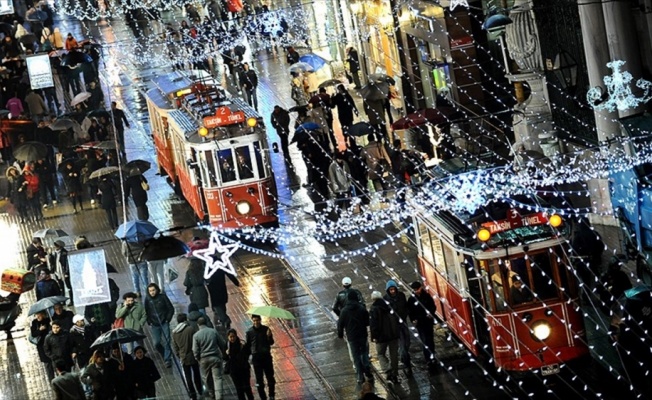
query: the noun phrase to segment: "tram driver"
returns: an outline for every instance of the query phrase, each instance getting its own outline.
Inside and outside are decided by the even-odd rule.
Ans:
[[[510,297],[513,305],[515,306],[520,304],[529,302],[533,301],[533,296],[530,290],[526,287],[524,285],[522,281],[518,275],[514,275],[512,278],[512,286],[510,292]]]

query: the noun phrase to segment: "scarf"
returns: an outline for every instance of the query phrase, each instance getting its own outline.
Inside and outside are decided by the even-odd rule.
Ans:
[[[74,332],[76,332],[82,335],[82,337],[85,333],[85,326],[80,327],[76,325],[73,325],[71,329],[71,333]]]

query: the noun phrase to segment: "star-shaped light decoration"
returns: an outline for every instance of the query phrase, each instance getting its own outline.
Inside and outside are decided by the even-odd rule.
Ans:
[[[468,0],[451,0],[450,2],[450,6],[449,6],[451,11],[455,9],[458,6],[464,6],[468,8],[469,7]]]
[[[221,269],[234,276],[237,276],[236,271],[231,262],[230,257],[238,250],[240,242],[238,242],[231,244],[222,244],[216,231],[212,231],[209,240],[209,245],[207,249],[197,250],[193,251],[193,256],[205,261],[204,279],[210,279],[217,271]]]

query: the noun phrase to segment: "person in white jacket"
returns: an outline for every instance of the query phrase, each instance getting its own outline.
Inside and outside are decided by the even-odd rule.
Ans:
[[[336,204],[338,204],[341,209],[346,209],[350,206],[351,190],[352,183],[351,178],[350,169],[347,162],[346,162],[344,153],[338,152],[335,157],[334,161],[330,165],[328,171],[329,181],[331,190],[335,198]]]

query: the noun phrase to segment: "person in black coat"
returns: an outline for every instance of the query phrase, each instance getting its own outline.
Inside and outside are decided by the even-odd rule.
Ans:
[[[61,288],[56,280],[52,279],[49,269],[42,269],[39,276],[39,280],[36,284],[36,295],[37,301],[48,297],[57,296],[61,296],[62,294]]]
[[[431,372],[434,368],[435,364],[434,330],[436,306],[432,296],[426,291],[425,291],[421,282],[415,281],[410,286],[414,291],[413,295],[408,300],[408,309],[409,317],[413,324],[417,329],[423,348],[424,359],[425,359]]]
[[[356,369],[358,383],[364,382],[365,376],[369,381],[373,380],[371,373],[371,366],[369,358],[369,350],[367,328],[369,325],[369,314],[365,307],[359,302],[357,294],[353,291],[347,293],[347,302],[340,314],[337,325],[339,338],[343,340],[345,331],[351,355]]]
[[[410,378],[412,375],[412,371],[409,351],[411,334],[407,325],[408,315],[408,305],[406,295],[398,289],[397,283],[393,280],[389,280],[386,285],[386,293],[383,298],[387,301],[392,309],[400,319],[399,328],[400,337],[399,344],[399,353],[402,363],[406,369],[406,373]]]
[[[207,286],[211,301],[212,309],[215,315],[214,323],[216,326],[220,323],[227,329],[229,329],[231,324],[231,320],[227,313],[226,306],[228,299],[228,291],[227,293],[225,278],[228,276],[235,286],[240,286],[239,280],[234,276],[225,272],[225,271],[221,269],[216,271],[209,280]]]
[[[256,72],[250,68],[249,64],[246,61],[243,65],[243,71],[240,77],[240,84],[244,91],[246,95],[246,100],[254,109],[258,109],[257,93],[258,79]]]
[[[347,58],[346,60],[349,66],[349,71],[352,76],[353,80],[355,84],[355,89],[360,89],[361,85],[359,73],[360,69],[360,65],[358,53],[356,49],[352,47],[348,47],[346,51]]]
[[[274,109],[271,116],[271,123],[278,135],[281,142],[281,147],[286,161],[290,161],[289,154],[289,143],[288,139],[289,133],[290,117],[289,112],[278,105],[275,105]]]
[[[134,360],[127,354],[123,354],[119,344],[114,344],[111,348],[110,358],[106,362],[112,384],[116,395],[116,399],[125,400],[132,400],[136,399],[135,388],[133,380],[134,366],[133,368]]]
[[[67,369],[69,371],[73,364],[72,359],[72,344],[69,333],[63,330],[62,326],[59,321],[55,320],[51,322],[51,332],[46,337],[44,343],[44,351],[46,356],[54,363],[55,363],[59,360],[65,361]]]
[[[64,167],[62,174],[66,187],[68,191],[68,195],[72,202],[75,214],[77,211],[77,202],[79,205],[81,210],[83,210],[82,197],[81,172],[74,166],[73,162],[67,162]]]
[[[149,219],[149,214],[147,204],[148,198],[147,191],[143,188],[143,184],[148,182],[144,176],[140,174],[130,176],[125,182],[124,187],[125,189],[124,196],[126,200],[130,194],[137,210],[137,216],[139,220],[145,221]]]
[[[98,186],[98,193],[100,196],[100,207],[106,211],[108,223],[113,230],[117,229],[119,225],[117,212],[116,191],[114,183],[107,176],[103,177]]]
[[[351,148],[352,146],[351,141],[355,141],[355,138],[351,137],[348,133],[354,119],[354,113],[357,117],[359,113],[354,101],[344,86],[341,84],[337,86],[337,93],[332,99],[331,107],[336,108],[344,137],[347,139],[347,147]]]
[[[24,184],[26,181],[23,175],[19,172],[17,168],[11,166],[7,169],[6,173],[8,180],[8,185],[7,196],[18,213],[21,223],[25,223],[29,216],[28,212],[27,195]]]
[[[105,354],[100,350],[96,350],[93,354],[89,364],[82,375],[81,380],[92,387],[93,393],[92,400],[109,400],[114,398],[115,396],[114,388],[110,371],[106,364]]]
[[[55,371],[52,362],[45,352],[44,347],[45,339],[51,330],[50,321],[45,312],[38,312],[35,316],[30,325],[30,336],[36,340],[37,353],[40,361],[44,364],[49,380],[50,382],[55,376]]]
[[[39,177],[39,181],[40,187],[39,191],[42,197],[42,202],[47,208],[48,202],[48,192],[53,205],[57,205],[57,198],[55,193],[54,174],[54,169],[48,159],[39,159],[35,165],[35,172]]]
[[[120,147],[120,151],[124,158],[126,157],[125,146],[124,134],[125,124],[128,129],[131,126],[126,118],[124,111],[118,108],[116,102],[112,102],[111,105],[113,120],[115,126],[117,139]]]
[[[141,346],[139,346],[134,349],[135,358],[132,364],[133,368],[133,372],[132,376],[136,389],[136,399],[152,398],[156,398],[156,391],[155,382],[159,380],[161,376],[153,360],[146,356],[146,350]]]
[[[252,389],[250,384],[251,370],[249,362],[250,348],[242,343],[234,329],[229,329],[227,333],[227,348],[225,352],[224,359],[226,362],[226,369],[230,375],[237,392],[238,400],[253,400],[254,398]]]
[[[95,326],[91,324],[86,326],[84,317],[80,315],[76,315],[73,318],[73,326],[70,331],[70,338],[72,346],[72,357],[80,368],[82,368],[88,364],[92,354],[91,346],[98,336],[99,336]]]
[[[298,62],[299,62],[300,56],[298,52],[291,46],[290,45],[287,50],[286,60],[289,65],[292,65]]]
[[[373,303],[370,309],[370,327],[371,339],[375,344],[378,357],[381,365],[382,371],[386,373],[388,380],[397,383],[398,377],[398,367],[399,361],[398,357],[399,341],[399,324],[397,314],[393,308],[391,308],[383,298],[380,292],[374,291],[372,294]],[[389,360],[387,356],[387,350],[389,350]]]

